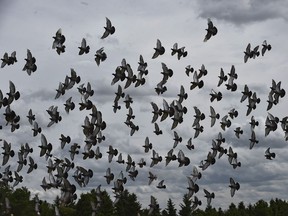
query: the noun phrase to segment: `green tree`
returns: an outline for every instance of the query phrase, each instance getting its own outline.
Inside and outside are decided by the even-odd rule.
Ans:
[[[160,207],[153,210],[153,212],[148,216],[161,216]],[[145,211],[141,211],[145,213],[140,215],[142,216],[147,216],[150,209],[150,206],[148,209],[143,210]],[[157,198],[155,198],[155,205],[158,205],[159,207],[159,204],[157,200]]]
[[[278,199],[276,198],[274,202],[274,199],[273,201],[271,200],[270,202],[270,206],[272,215],[282,216],[287,215],[288,215],[288,205],[287,201],[282,201],[284,200]]]
[[[206,215],[205,211],[202,210],[198,208],[194,211],[193,210],[193,214],[191,215],[196,216],[205,216]]]
[[[261,199],[262,200],[257,201],[255,205],[254,206],[254,214],[256,215],[267,216],[271,215],[270,212],[271,214],[271,209],[268,208],[268,203]]]
[[[93,200],[92,195],[91,193],[82,193],[80,196],[80,197],[76,205],[76,215],[90,215],[92,214],[92,210],[91,201]]]
[[[34,203],[31,199],[30,201],[30,191],[25,187],[21,187],[23,188],[18,188],[14,191],[12,193],[8,198],[9,198],[10,204],[11,205],[13,214],[18,216],[36,215],[36,213],[34,210]]]
[[[187,194],[186,193],[183,197],[183,203],[180,204],[180,208],[181,208],[179,211],[179,215],[182,216],[191,216],[192,214],[192,202],[189,198]]]
[[[246,208],[242,200],[238,205],[239,216],[248,216],[248,213]]]
[[[62,216],[77,216],[78,214],[77,215],[76,209],[75,209],[71,206],[59,206],[59,211],[61,215]],[[87,215],[89,215],[88,213]],[[90,213],[91,215],[91,212]]]
[[[217,216],[218,214],[217,210],[214,208],[213,209],[211,205],[208,205],[205,210],[206,215],[213,216]]]
[[[40,200],[40,212],[41,216],[50,216],[55,215],[55,212],[53,207],[52,204],[48,203],[45,199],[45,201]]]
[[[224,216],[225,214],[220,206],[218,209],[218,216]]]
[[[103,192],[102,190],[100,206],[97,210],[97,211],[96,215],[99,216],[107,216],[105,215],[113,216],[115,215],[116,216],[115,211],[115,207],[114,209],[113,203],[109,195],[105,189]],[[96,202],[96,192],[92,190],[93,197],[93,201]]]
[[[175,205],[171,199],[169,198],[167,202],[167,208],[162,211],[162,215],[165,216],[177,216],[177,212],[176,214],[177,210],[175,209]]]
[[[126,188],[121,194],[119,200],[116,204],[115,206],[117,214],[117,216],[136,215],[140,211],[141,207],[140,203],[137,201],[137,197],[134,193],[130,194]]]
[[[238,211],[236,205],[234,203],[230,203],[229,207],[225,214],[227,216],[234,216],[238,215]]]
[[[5,197],[9,198],[11,196],[12,192],[12,188],[8,186],[7,185],[0,181],[0,212],[4,212],[5,210]]]

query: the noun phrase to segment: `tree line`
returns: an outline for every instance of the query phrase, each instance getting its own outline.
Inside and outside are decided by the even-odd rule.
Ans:
[[[54,203],[49,203],[44,200],[36,201],[36,196],[32,197],[30,191],[25,187],[15,189],[5,186],[0,186],[0,215],[27,216],[41,215],[42,216],[55,216],[55,207],[56,205],[61,216],[111,216],[147,216],[149,211],[149,206],[142,207],[135,194],[124,190],[120,197],[118,202],[114,204],[109,195],[105,190],[101,191],[101,204],[95,209],[97,205],[97,193],[94,188],[90,192],[81,194],[78,200],[68,205],[64,206],[59,203],[59,197],[55,198]],[[272,199],[268,202],[261,199],[254,204],[250,204],[246,206],[241,202],[236,205],[232,202],[227,209],[216,208],[209,206],[204,210],[198,208],[195,210],[192,209],[192,200],[187,197],[187,195],[184,195],[179,210],[177,210],[173,201],[169,198],[167,201],[167,206],[161,210],[161,208],[154,210],[151,216],[232,216],[288,216],[288,204],[286,200],[277,199]],[[5,202],[8,198],[10,206],[10,212],[7,213],[7,207]],[[40,214],[35,211],[36,202],[39,203]]]

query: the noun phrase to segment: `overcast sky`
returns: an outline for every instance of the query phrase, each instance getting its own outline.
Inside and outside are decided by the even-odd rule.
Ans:
[[[206,205],[203,189],[213,191],[217,197],[211,202],[213,207],[227,208],[230,202],[253,203],[260,199],[287,198],[287,167],[287,143],[280,125],[276,131],[264,136],[268,94],[273,79],[277,82],[282,81],[281,87],[288,90],[287,69],[288,4],[286,0],[268,1],[257,0],[185,1],[134,1],[130,0],[116,1],[55,1],[18,0],[12,1],[0,0],[0,51],[1,59],[6,51],[9,55],[15,50],[18,62],[0,69],[0,87],[4,96],[9,90],[9,80],[13,81],[22,96],[10,106],[21,117],[20,128],[11,134],[9,126],[5,126],[4,107],[0,109],[1,115],[0,122],[3,128],[0,132],[0,139],[5,139],[15,152],[19,151],[21,143],[28,143],[34,148],[33,157],[38,164],[38,169],[26,176],[27,166],[21,172],[25,179],[19,186],[30,187],[33,194],[38,193],[40,198],[52,201],[61,190],[52,190],[45,192],[40,186],[43,177],[48,176],[45,159],[39,157],[40,135],[33,137],[31,127],[26,117],[29,109],[33,110],[47,140],[53,144],[53,155],[59,157],[69,157],[69,144],[61,151],[59,138],[61,134],[69,135],[73,141],[80,144],[82,153],[85,139],[81,126],[90,111],[79,111],[80,96],[76,85],[64,95],[55,100],[56,90],[72,67],[81,77],[80,84],[90,82],[95,92],[91,99],[101,113],[108,126],[103,132],[107,140],[98,145],[104,156],[99,160],[92,159],[82,160],[82,155],[76,156],[74,163],[93,170],[94,175],[86,188],[77,187],[79,193],[96,188],[100,183],[112,196],[112,185],[107,185],[104,176],[108,166],[117,177],[121,169],[129,179],[124,166],[115,162],[117,157],[109,164],[107,152],[109,144],[116,148],[126,161],[128,153],[136,163],[143,157],[149,165],[143,168],[136,167],[139,173],[134,183],[130,178],[125,186],[130,192],[135,192],[143,208],[148,207],[151,194],[156,197],[162,209],[166,208],[167,199],[172,198],[178,209],[183,196],[188,190],[187,176],[191,174],[193,166],[199,166],[201,160],[205,159],[211,147],[212,139],[216,139],[220,131],[227,140],[222,146],[228,149],[230,145],[238,155],[238,159],[243,165],[234,170],[225,155],[202,173],[204,177],[196,182],[201,186],[197,196]],[[176,99],[180,89],[182,84],[188,94],[188,99],[183,102],[188,111],[182,124],[178,125],[175,130],[184,140],[173,150],[176,155],[180,149],[190,158],[190,166],[178,168],[178,162],[171,162],[166,168],[164,160],[150,169],[152,151],[144,153],[143,145],[147,135],[153,144],[153,149],[164,158],[173,145],[172,119],[167,118],[164,122],[157,121],[164,134],[157,137],[153,132],[154,126],[151,122],[153,114],[150,102],[155,102],[161,109],[163,98],[169,103]],[[114,113],[112,107],[118,84],[124,87],[124,83],[111,84],[116,67],[121,65],[123,57],[128,62],[136,75],[140,53],[149,66],[145,85],[136,88],[132,85],[123,91],[133,98],[134,123],[140,128],[130,137],[130,130],[124,123],[128,111],[120,98],[121,110]],[[233,120],[230,128],[223,132],[218,119],[214,127],[210,127],[210,104],[223,117],[233,108],[239,111],[239,116]],[[193,142],[196,149],[189,151],[185,146],[189,138],[194,136],[193,122],[195,113],[192,106],[196,106],[207,116],[201,123],[205,130]],[[219,73],[222,67],[226,75],[233,64],[238,75],[236,92],[227,91],[224,85],[217,87]],[[203,78],[204,88],[190,90],[190,83],[194,78],[185,74],[185,66],[190,65],[196,70],[200,69],[203,63],[209,73]],[[247,101],[239,103],[245,83],[262,100],[251,114],[246,117]],[[273,47],[263,55],[244,63],[244,52],[249,42],[252,49],[259,44],[260,50],[265,39]],[[167,92],[158,96],[154,89],[162,77],[162,62],[175,72],[167,82]],[[53,37],[60,27],[65,37],[66,52],[59,55],[52,49]],[[36,59],[37,71],[30,76],[22,70],[24,66],[28,48]],[[287,95],[268,111],[281,119],[287,115]],[[51,105],[57,106],[63,121],[48,128],[49,116],[46,111]],[[255,129],[259,143],[251,150],[249,149],[251,132],[249,122],[253,114],[259,122],[259,127]],[[212,20],[218,31],[217,35],[204,42],[208,17]],[[188,56],[178,60],[176,56],[171,56],[171,48],[176,42],[188,52]],[[115,33],[104,39],[100,39],[105,30],[107,16],[116,28]],[[231,176],[242,185],[233,198],[230,197],[229,180]],[[107,55],[107,59],[98,67],[94,59],[95,52],[102,47]],[[166,50],[163,56],[152,59],[157,39],[161,41]],[[222,101],[210,103],[210,90],[222,91],[223,97]],[[71,96],[77,108],[66,115],[63,104]],[[86,39],[90,49],[89,54],[78,55],[82,38]],[[269,146],[277,157],[271,161],[265,159],[264,152]],[[157,173],[158,179],[148,187],[148,171]],[[11,165],[11,170],[17,170],[17,154],[7,163]],[[233,131],[239,125],[244,132],[240,139],[236,138]],[[167,189],[157,189],[156,186],[164,178]],[[71,182],[77,185],[72,177]],[[74,169],[68,174],[73,175]]]

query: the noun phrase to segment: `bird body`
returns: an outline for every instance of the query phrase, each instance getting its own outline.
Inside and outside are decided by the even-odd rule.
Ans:
[[[213,23],[209,17],[208,19],[208,28],[206,30],[207,32],[204,39],[204,42],[207,42],[211,37],[216,35],[218,31],[218,30],[213,24]]]
[[[103,39],[109,36],[110,35],[114,34],[115,30],[115,28],[112,24],[110,20],[110,18],[109,20],[106,16],[106,26],[104,27],[105,31],[101,37],[101,39]]]

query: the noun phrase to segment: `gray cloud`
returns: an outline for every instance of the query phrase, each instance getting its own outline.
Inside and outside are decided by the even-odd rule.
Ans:
[[[228,22],[230,22],[236,25],[244,25],[242,24],[261,22],[271,19],[278,19],[278,18],[287,20],[287,12],[286,14],[287,2],[284,0],[279,0],[275,2],[267,1],[259,1],[261,0],[252,1],[248,0],[248,1],[244,0],[235,2],[236,1],[221,0],[216,3],[213,1],[208,0],[204,1],[198,1],[197,4],[201,12],[200,12],[199,16],[203,18],[207,18],[209,17],[214,18]]]

